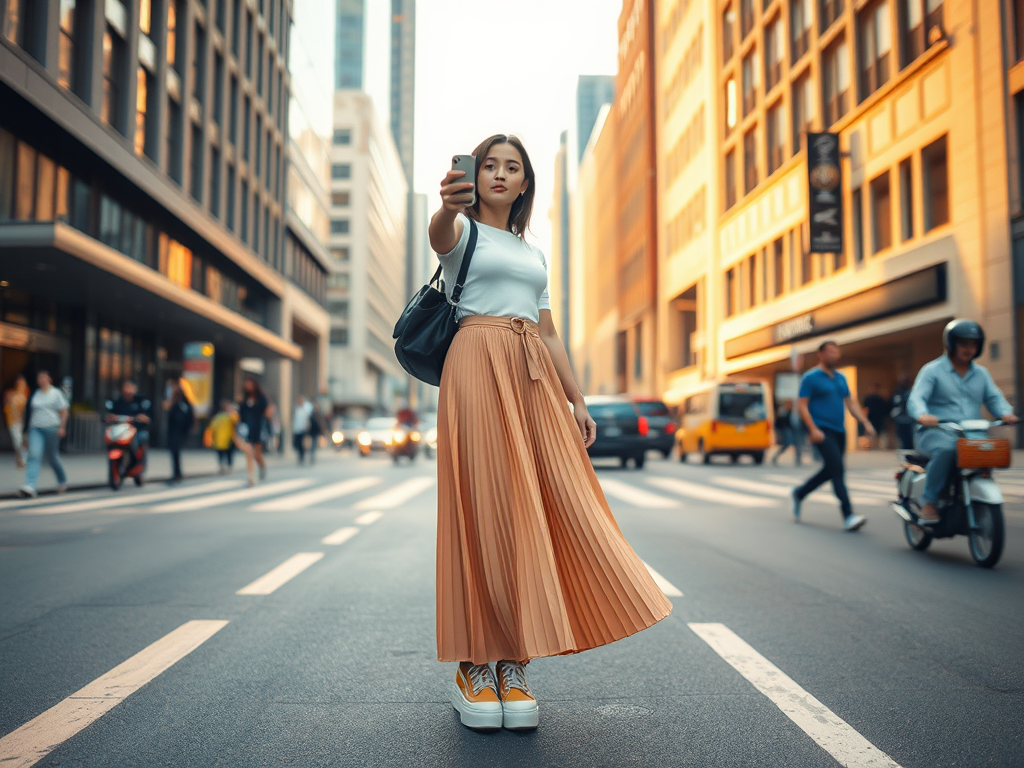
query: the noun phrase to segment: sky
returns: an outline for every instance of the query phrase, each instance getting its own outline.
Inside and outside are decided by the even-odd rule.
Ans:
[[[549,253],[551,230],[548,213],[552,201],[554,164],[561,132],[569,128],[575,118],[575,88],[579,74],[615,75],[617,54],[617,22],[623,0],[417,0],[416,107],[414,189],[427,194],[430,214],[440,206],[439,183],[450,168],[452,154],[469,154],[482,140],[496,133],[514,133],[524,141],[537,177],[537,194],[528,238]]]

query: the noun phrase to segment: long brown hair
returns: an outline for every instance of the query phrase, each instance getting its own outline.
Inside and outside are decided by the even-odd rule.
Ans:
[[[528,154],[520,139],[514,135],[496,134],[486,139],[477,146],[473,153],[476,160],[474,183],[477,183],[481,162],[487,157],[493,145],[507,143],[513,145],[521,155],[523,169],[528,183],[526,191],[513,202],[509,215],[507,226],[509,232],[523,239],[531,218],[536,186],[534,170]],[[464,211],[471,218],[479,221],[480,197],[477,193],[475,204]]]

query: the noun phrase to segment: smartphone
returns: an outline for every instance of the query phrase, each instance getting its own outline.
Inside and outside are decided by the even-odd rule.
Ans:
[[[455,155],[452,159],[452,170],[464,171],[465,175],[459,183],[466,182],[473,182],[474,185],[471,191],[473,195],[472,201],[468,204],[471,206],[476,204],[475,184],[475,175],[476,171],[475,160],[475,156],[469,155]]]

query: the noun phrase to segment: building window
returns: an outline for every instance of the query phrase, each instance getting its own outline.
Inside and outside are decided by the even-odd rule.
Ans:
[[[339,180],[351,179],[351,164],[334,164],[332,167],[332,179]]]
[[[735,150],[731,150],[725,157],[724,171],[725,175],[725,209],[728,210],[736,204],[737,200],[736,173]]]
[[[885,172],[870,182],[870,191],[872,211],[872,252],[877,253],[892,246],[892,221],[889,172]]]
[[[820,29],[823,34],[842,14],[844,9],[844,0],[820,0]]]
[[[904,66],[915,60],[934,42],[943,36],[943,0],[901,0],[902,57]],[[1018,40],[1020,35],[1021,15],[1018,9],[1016,19]],[[1021,49],[1018,42],[1017,54],[1020,58]],[[1017,9],[1022,5],[1018,1]]]
[[[910,240],[914,235],[913,228],[913,202],[912,179],[912,166],[911,159],[909,157],[900,162],[899,168],[901,241]]]
[[[347,245],[342,247],[336,247],[331,249],[331,254],[334,259],[340,262],[348,262],[350,259],[350,249]]]
[[[215,23],[218,30],[223,35],[225,31],[226,19],[226,7],[229,0],[212,0],[216,3]]]
[[[727,63],[733,56],[735,48],[734,36],[735,38],[736,15],[732,7],[730,6],[724,10],[722,25],[723,63]]]
[[[812,282],[814,278],[813,261],[813,255],[808,249],[804,247],[804,226],[796,228],[797,235],[796,240],[801,263],[801,285],[807,285]]]
[[[830,126],[843,117],[849,109],[849,60],[845,41],[841,41],[828,48],[823,57],[823,94],[825,125]]]
[[[219,52],[215,52],[214,57],[214,94],[213,117],[218,126],[224,127],[224,61],[222,56]]]
[[[782,18],[781,13],[767,28],[765,34],[766,92],[770,90],[782,80],[782,61],[784,57],[784,48],[785,44]]]
[[[750,193],[757,185],[758,181],[757,158],[757,143],[756,128],[747,132],[744,136],[743,142],[744,154],[744,190],[745,194]]]
[[[777,298],[785,293],[784,265],[784,251],[782,237],[773,242],[772,247],[773,296]]]
[[[811,0],[793,0],[790,7],[791,29],[791,61],[795,63],[809,50],[810,32],[812,21]]]
[[[947,148],[947,138],[944,136],[922,150],[922,187],[925,199],[924,222],[925,232],[950,222]]]
[[[226,201],[225,205],[226,213],[226,223],[229,230],[235,231],[235,170],[233,165],[229,163],[227,167],[226,184]]]
[[[250,206],[249,187],[247,181],[243,178],[241,182],[241,198],[240,202],[241,206],[240,221],[240,235],[243,242],[248,245],[250,241],[249,220],[249,212]]]
[[[233,73],[230,78],[229,95],[229,127],[228,138],[234,146],[238,146],[238,137],[237,133],[238,127],[238,79]]]
[[[245,36],[244,40],[245,48],[245,76],[252,82],[252,69],[253,51],[252,36],[253,20],[252,13],[244,11],[245,21]]]
[[[250,150],[251,133],[250,129],[251,109],[251,105],[250,96],[245,95],[243,105],[243,134],[242,138],[243,156],[243,161],[249,162]]]
[[[140,66],[137,71],[137,84],[134,143],[135,153],[142,157],[146,152],[147,145],[146,138],[146,123],[147,113],[151,103],[152,94],[155,90],[152,77],[144,67]]]
[[[101,112],[101,116],[104,121],[116,128],[119,115],[123,52],[123,42],[118,34],[111,26],[107,25],[103,38],[103,98]]]
[[[168,97],[168,122],[166,134],[166,152],[167,172],[180,186],[182,174],[183,140],[182,111],[176,100]]]
[[[333,144],[338,145],[347,145],[351,144],[352,132],[350,128],[341,128],[339,129],[335,129],[333,133]]]
[[[858,187],[852,191],[851,200],[851,205],[852,209],[851,214],[852,241],[854,256],[854,260],[856,264],[862,263],[864,259],[863,242],[863,209],[862,190]]]
[[[242,16],[241,4],[242,0],[233,0],[232,27],[232,52],[236,59],[239,57],[241,30],[241,14]],[[221,1],[226,3],[226,0]]]
[[[888,0],[884,0],[861,12],[859,16],[861,99],[866,98],[889,80],[890,73],[891,41],[890,10]]]
[[[747,258],[744,273],[746,282],[745,301],[745,308],[748,309],[755,307],[758,303],[757,284],[757,255],[753,254]]]
[[[757,91],[759,84],[759,61],[756,49],[743,59],[742,66],[743,108],[744,117],[749,115],[756,109]]]
[[[350,231],[350,223],[349,219],[335,219],[331,221],[330,230],[332,235],[348,234]]]
[[[793,112],[792,121],[792,147],[794,155],[800,151],[802,144],[802,135],[810,130],[815,110],[815,101],[810,74],[805,74],[792,85],[792,108]]]
[[[178,0],[168,0],[167,5],[166,48],[166,57],[168,65],[176,69],[176,65],[178,57],[178,41],[177,37],[178,17]]]
[[[210,152],[210,213],[215,217],[219,219],[221,215],[220,199],[221,197],[221,172],[220,151],[215,147],[211,147]]]
[[[736,312],[736,299],[737,295],[736,274],[736,268],[734,267],[726,271],[725,289],[726,317],[732,317]]]
[[[76,0],[60,0],[59,23],[58,81],[60,85],[72,91],[75,87],[74,75],[76,70],[75,63],[76,7]]]
[[[726,115],[726,134],[730,133],[736,126],[738,121],[736,83],[734,78],[730,78],[726,84],[725,105]]]
[[[784,157],[784,127],[783,123],[784,115],[782,100],[780,99],[769,108],[766,114],[767,164],[768,174],[770,175],[782,165]]]
[[[194,199],[201,202],[203,198],[203,149],[204,151],[202,129],[198,126],[193,125],[191,139],[191,165],[190,169],[191,181],[191,194]]]
[[[745,39],[753,29],[754,25],[754,13],[753,0],[740,0],[741,39]]]
[[[350,192],[346,191],[342,191],[340,192],[332,192],[331,197],[332,205],[342,207],[348,207],[350,204]]]
[[[262,121],[262,116],[257,113],[255,121],[255,136],[256,140],[255,147],[255,174],[257,179],[262,179],[263,138]]]
[[[205,77],[205,28],[197,22],[194,27],[194,36],[192,48],[191,65],[192,88],[193,96],[201,105],[205,103],[205,92],[206,88]]]
[[[333,345],[346,346],[348,343],[348,328],[330,328],[330,344]]]

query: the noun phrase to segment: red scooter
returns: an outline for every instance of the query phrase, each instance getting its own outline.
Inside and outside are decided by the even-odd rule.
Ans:
[[[138,487],[143,484],[143,474],[145,470],[145,444],[140,441],[133,454],[131,447],[137,433],[132,416],[114,416],[115,421],[107,426],[104,437],[108,458],[108,479],[110,487],[114,490],[119,490],[125,478],[132,478]]]

